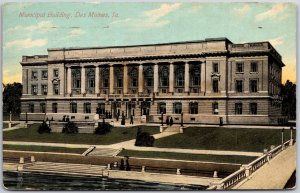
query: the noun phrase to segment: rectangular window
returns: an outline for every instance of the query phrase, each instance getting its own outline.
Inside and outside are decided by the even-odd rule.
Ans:
[[[253,62],[252,61],[251,66],[250,72],[257,72],[258,70],[258,66],[257,62]]]
[[[53,86],[53,91],[54,95],[59,95],[59,84],[58,83],[54,83]]]
[[[236,80],[236,92],[243,92],[243,81],[241,80]]]
[[[57,103],[52,103],[52,113],[57,113],[58,111],[58,107]]]
[[[117,86],[118,88],[123,87],[123,78],[119,78],[118,80],[117,78]]]
[[[242,114],[242,103],[236,103],[235,106],[235,114]]]
[[[46,104],[44,103],[40,103],[40,111],[41,113],[45,113],[46,111]]]
[[[98,106],[99,111],[98,109],[99,112],[96,113],[99,113],[101,115],[105,114],[105,103],[99,103]]]
[[[250,114],[257,114],[257,103],[250,103],[250,108],[249,106],[250,112]]]
[[[212,103],[212,114],[218,114],[219,112],[218,108],[218,104],[219,103],[216,102]]]
[[[215,92],[215,93],[219,91],[218,88],[218,80],[213,80],[213,92]]]
[[[219,73],[219,64],[217,63],[213,63],[213,72],[215,73]]]
[[[47,79],[48,77],[48,71],[44,70],[42,72],[42,79]]]
[[[104,79],[103,83],[103,87],[106,88],[108,87],[109,83],[109,79]]]
[[[32,71],[32,74],[31,79],[35,79],[34,80],[38,78],[37,73],[37,71]]]
[[[54,69],[53,71],[53,75],[54,77],[58,77],[59,75],[59,70],[58,69]]]
[[[77,104],[75,103],[70,103],[70,112],[73,113],[77,113]]]
[[[132,81],[132,85],[133,87],[137,87],[138,85],[138,83],[137,78],[133,78]]]
[[[47,85],[42,85],[42,89],[41,87],[43,95],[47,95],[48,88]]]
[[[91,113],[91,103],[84,103],[84,113]]]
[[[181,114],[182,110],[182,104],[180,103],[174,103],[173,106],[173,112],[176,114]]]
[[[30,113],[34,113],[34,104],[30,103],[32,104],[29,104],[29,111]]]
[[[258,86],[257,82],[259,81],[255,80],[250,80],[250,92],[257,92],[257,84]]]
[[[236,72],[239,73],[243,73],[244,71],[244,63],[239,62],[237,63],[236,64]]]
[[[95,80],[93,79],[89,79],[88,82],[88,87],[90,88],[94,88],[95,86]]]
[[[162,114],[160,113],[166,114],[166,103],[159,103],[158,106],[158,114]]]
[[[37,85],[32,85],[32,95],[37,95],[38,91],[38,89]]]
[[[198,114],[198,103],[190,103],[190,114]]]

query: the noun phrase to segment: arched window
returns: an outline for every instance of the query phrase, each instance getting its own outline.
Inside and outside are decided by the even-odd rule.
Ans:
[[[138,85],[138,72],[136,68],[133,68],[130,74],[131,84],[130,83],[131,87],[137,87]]]
[[[95,86],[95,73],[94,69],[89,69],[87,73],[88,84],[88,88],[94,88]]]
[[[161,87],[167,87],[169,84],[169,71],[167,67],[163,67],[161,71],[160,82]]]
[[[174,103],[173,106],[173,113],[177,114],[181,114],[182,112],[182,103]]]
[[[166,103],[158,103],[158,112],[157,113],[159,114],[164,113],[162,114],[166,114]]]
[[[184,86],[184,71],[182,67],[178,67],[175,72],[176,86],[177,86],[181,87]]]
[[[191,85],[194,86],[199,86],[200,84],[200,71],[199,67],[194,67],[191,72]]]
[[[110,69],[107,68],[103,69],[102,74],[103,79],[102,84],[103,88],[108,88],[109,86],[109,70]]]
[[[80,88],[81,86],[81,71],[79,69],[75,69],[74,71],[73,69],[72,76],[73,84],[73,88]]]

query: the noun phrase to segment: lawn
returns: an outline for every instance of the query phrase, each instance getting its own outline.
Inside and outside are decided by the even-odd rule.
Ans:
[[[154,158],[173,159],[180,160],[201,161],[213,162],[226,163],[245,164],[249,163],[257,158],[258,157],[250,156],[245,156],[225,155],[220,155],[200,154],[179,153],[168,152],[164,152],[144,151],[124,150],[123,150],[117,155],[120,156],[140,157],[143,158]]]
[[[221,150],[244,151],[263,152],[264,148],[270,148],[271,145],[277,145],[281,144],[281,129],[262,129],[230,128],[204,128],[190,127],[185,130],[184,134],[176,134],[168,137],[162,138],[155,140],[154,145],[155,147],[174,148],[198,149],[209,150]],[[290,140],[290,130],[284,130],[284,141]]]
[[[71,153],[82,154],[85,150],[86,152],[86,148],[74,148],[56,147],[44,146],[26,145],[12,145],[4,144],[3,146],[3,150],[12,150],[25,151],[29,151],[46,152],[52,152],[67,153]]]
[[[3,129],[5,129],[9,127],[9,123],[3,123]],[[17,125],[15,122],[14,124],[12,123],[11,127],[13,127]]]
[[[138,127],[125,128],[123,127],[116,127],[112,128],[111,132],[105,135],[87,134],[77,133],[79,134],[64,134],[60,133],[40,134],[37,131],[39,124],[32,124],[29,128],[25,128],[9,131],[3,132],[3,141],[22,141],[43,142],[62,143],[87,144],[102,145],[106,145],[120,142],[128,140],[135,139]],[[146,131],[152,134],[159,133],[159,127],[155,126],[141,126],[142,131]]]

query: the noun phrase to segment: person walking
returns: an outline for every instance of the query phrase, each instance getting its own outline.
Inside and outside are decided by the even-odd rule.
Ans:
[[[173,124],[173,118],[171,116],[170,121],[170,126],[174,125]]]
[[[166,125],[169,126],[169,118],[167,116],[166,121]]]
[[[130,124],[133,124],[133,115],[131,115],[130,120]]]

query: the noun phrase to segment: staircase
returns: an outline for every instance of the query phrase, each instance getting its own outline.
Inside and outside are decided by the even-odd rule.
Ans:
[[[105,148],[96,148],[87,155],[89,156],[100,156],[111,157],[115,157],[121,150],[121,149]]]

